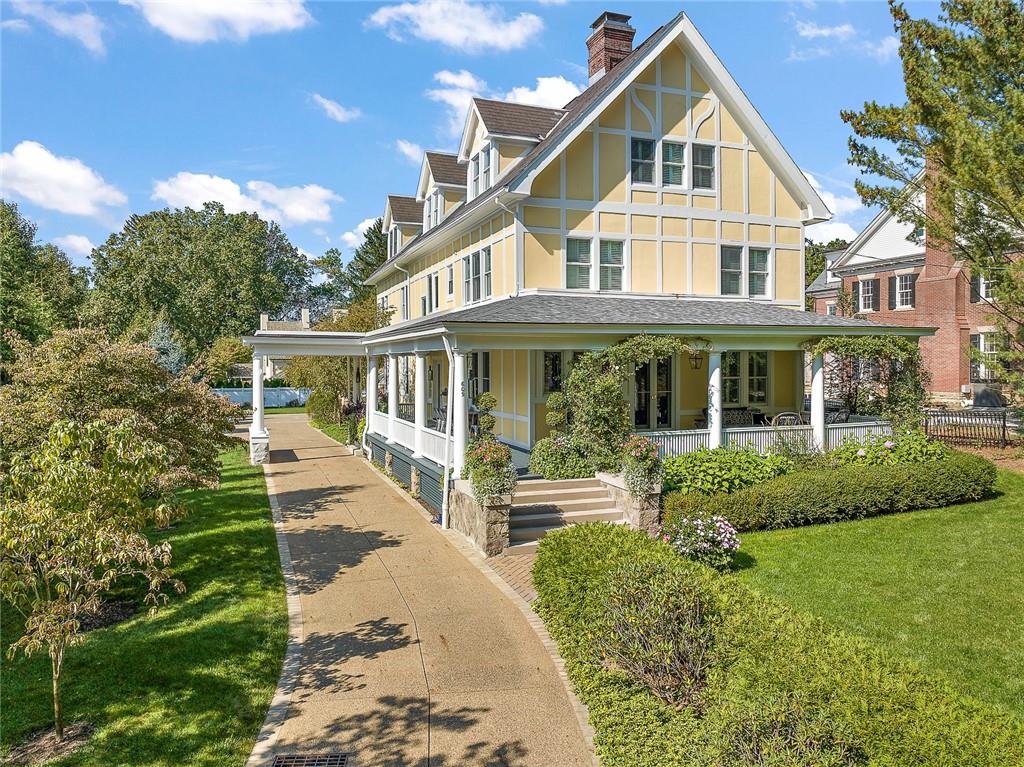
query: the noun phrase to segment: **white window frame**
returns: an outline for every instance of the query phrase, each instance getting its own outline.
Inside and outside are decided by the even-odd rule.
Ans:
[[[435,188],[431,194],[431,198],[432,202],[431,207],[431,227],[437,227],[443,218],[443,196],[440,188]]]
[[[478,194],[482,193],[488,190],[494,181],[492,172],[493,162],[491,145],[487,142],[482,148],[480,154],[480,180],[481,186],[479,187]]]
[[[717,173],[718,169],[717,154],[717,145],[713,143],[705,143],[696,141],[690,143],[690,188],[697,193],[711,194],[717,190]],[[711,187],[697,186],[695,174],[699,169],[706,169],[710,167],[711,173]],[[697,148],[707,148],[711,150],[711,166],[696,163]]]
[[[746,291],[745,270],[744,266],[746,259],[745,249],[742,245],[730,244],[720,244],[719,249],[718,267],[719,291],[719,296],[738,297],[743,297]],[[724,263],[725,248],[739,252],[739,269],[732,268],[726,269]],[[724,277],[726,273],[738,275],[738,288],[737,292],[726,293],[724,287],[725,281]]]
[[[630,136],[629,147],[629,177],[631,186],[635,186],[651,188],[657,186],[658,156],[658,142],[656,139],[644,136]],[[651,145],[651,160],[638,160],[634,158],[633,147],[636,142],[645,142]],[[636,179],[634,173],[634,163],[639,163],[650,167],[650,180],[645,181]]]
[[[863,313],[874,312],[873,306],[874,300],[874,289],[877,284],[872,278],[865,280],[859,280],[859,303],[858,312]],[[870,295],[871,301],[865,301],[865,297]],[[867,286],[871,290],[864,290]]]
[[[895,305],[896,309],[912,308],[914,295],[914,274],[902,274],[896,276],[896,290]]]
[[[480,192],[480,169],[481,167],[480,156],[479,152],[470,158],[469,185],[468,193],[469,199],[475,198]]]
[[[454,278],[454,264],[450,264],[447,266],[446,279],[446,285],[447,289],[446,294],[449,302],[453,300],[455,291]]]
[[[660,168],[660,184],[663,188],[672,189],[685,189],[687,186],[687,166],[686,162],[688,142],[663,139],[659,144]],[[665,147],[667,144],[682,147],[682,160],[669,162],[665,158]],[[667,166],[678,166],[680,170],[680,184],[675,184],[668,183],[665,179],[665,170]]]
[[[772,251],[770,247],[750,246],[746,246],[746,258],[743,263],[745,270],[745,284],[748,298],[771,298],[771,275]],[[764,252],[765,256],[764,272],[760,271],[754,272],[751,267],[752,251]],[[764,274],[764,291],[761,293],[753,293],[750,288],[751,282],[751,278],[753,274]]]
[[[462,257],[463,271],[463,304],[469,304],[476,303],[490,298],[493,292],[491,247],[488,246]]]
[[[584,237],[565,237],[565,243],[563,265],[563,277],[565,289],[582,290],[590,290],[594,284],[594,256],[593,239]],[[585,287],[570,287],[568,277],[570,265],[580,267],[585,263],[587,267],[586,272],[587,283]],[[580,261],[569,262],[569,243],[575,241],[587,243],[587,249],[588,257],[586,262]]]
[[[995,282],[982,276],[978,281],[978,293],[980,298],[987,301],[991,299],[990,293],[991,291],[991,287]]]
[[[620,238],[608,237],[601,237],[598,241],[597,252],[592,257],[596,274],[592,273],[592,283],[599,291],[618,292],[626,291],[627,263],[627,252],[625,240]],[[617,265],[611,264],[606,265],[602,261],[601,251],[603,243],[616,243],[621,246],[621,263]],[[619,271],[619,288],[602,288],[601,269],[607,268],[611,269],[617,267]]]
[[[402,321],[409,319],[409,303],[408,286],[404,285],[400,287],[400,318]]]
[[[991,367],[981,360],[990,356],[994,361],[1000,350],[1000,336],[997,332],[977,332],[979,343],[977,350],[980,358],[977,362],[978,383],[995,381],[996,379],[989,367]]]
[[[838,310],[838,306],[834,303],[827,303],[826,306],[826,314],[829,316],[837,316]]]
[[[723,406],[740,407],[769,407],[773,399],[773,382],[774,356],[770,351],[762,350],[729,350],[723,352],[723,356],[734,354],[738,356],[737,376],[726,376],[725,360],[723,358],[722,377],[722,388]],[[750,396],[750,384],[752,378],[766,379],[764,388],[765,396],[764,400],[751,401]],[[752,376],[751,354],[765,354],[766,366],[766,376]],[[733,401],[726,400],[727,380],[736,380],[737,399]]]

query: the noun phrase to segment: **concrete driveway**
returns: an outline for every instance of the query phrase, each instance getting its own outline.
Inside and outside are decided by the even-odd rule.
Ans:
[[[588,766],[594,764],[569,698],[550,656],[522,613],[440,530],[362,460],[308,425],[304,416],[268,417],[273,449],[267,484],[280,509],[301,609],[302,639],[297,660],[296,685],[266,757],[341,752],[350,754],[353,767],[472,765]]]

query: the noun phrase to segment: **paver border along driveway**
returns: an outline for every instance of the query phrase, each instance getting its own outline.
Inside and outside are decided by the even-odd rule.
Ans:
[[[272,462],[267,468],[268,489],[280,517],[292,570],[290,591],[297,594],[301,632],[293,632],[295,651],[275,700],[279,716],[272,711],[249,764],[271,764],[275,755],[349,753],[353,767],[483,765],[590,767],[594,762],[567,692],[549,654],[518,607],[386,479],[364,461],[313,428],[300,416],[271,416]],[[295,684],[288,699],[289,669]]]

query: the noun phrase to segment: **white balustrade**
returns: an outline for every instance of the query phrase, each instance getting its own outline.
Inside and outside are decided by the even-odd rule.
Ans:
[[[390,441],[407,448],[411,451],[415,449],[415,428],[414,424],[395,418],[391,423],[392,432]]]
[[[445,445],[446,439],[444,434],[440,432],[426,428],[422,431],[423,447],[422,453],[423,457],[443,466],[445,458]]]
[[[387,414],[374,411],[368,412],[368,428],[370,433],[386,438],[388,435],[388,418]]]
[[[840,446],[843,442],[851,438],[859,441],[869,436],[887,436],[892,434],[891,424],[878,420],[867,422],[862,421],[827,425],[827,437],[828,449],[833,449]]]
[[[801,426],[753,427],[737,427],[725,429],[725,437],[724,441],[727,446],[739,448],[752,448],[763,453],[777,448],[783,444],[805,449],[812,445],[813,431],[812,426],[800,425]]]
[[[700,449],[709,447],[710,441],[710,430],[695,430],[659,431],[636,432],[638,434],[648,438],[658,445],[660,454],[664,457],[694,452]]]

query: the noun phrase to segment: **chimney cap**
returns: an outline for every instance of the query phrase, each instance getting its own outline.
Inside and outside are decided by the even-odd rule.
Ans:
[[[605,11],[592,23],[591,28],[596,30],[601,26],[607,23],[618,25],[627,26],[632,16],[615,12]]]

